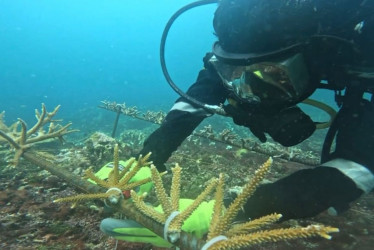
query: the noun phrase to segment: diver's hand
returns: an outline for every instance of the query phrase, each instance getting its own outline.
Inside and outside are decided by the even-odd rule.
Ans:
[[[316,126],[309,116],[304,113],[301,109],[295,106],[283,109],[274,114],[267,114],[258,112],[251,114],[239,108],[237,108],[231,105],[226,105],[224,109],[233,119],[236,124],[248,127],[255,136],[260,139],[261,142],[266,142],[266,138],[265,133],[269,134],[274,140],[285,146],[293,146],[308,138],[316,130]]]
[[[265,130],[275,141],[287,147],[296,145],[308,138],[313,134],[316,129],[316,125],[310,117],[306,114],[297,106],[293,106],[281,110],[276,114],[271,116],[267,116],[264,120],[264,124]]]
[[[266,184],[259,186],[243,207],[244,211],[241,218],[249,218],[254,219],[274,212],[282,214],[281,220],[296,219],[314,216],[328,209],[330,212],[334,211],[338,213],[343,211],[349,207],[349,203],[358,198],[363,192],[352,180],[336,168],[324,166],[314,168],[310,168],[297,171],[273,183]]]
[[[223,107],[223,108],[228,115],[231,116],[235,124],[242,126],[248,127],[254,136],[256,136],[262,143],[266,142],[266,136],[263,129],[261,120],[264,120],[260,117],[256,117],[243,109],[237,108],[230,104],[228,104]]]

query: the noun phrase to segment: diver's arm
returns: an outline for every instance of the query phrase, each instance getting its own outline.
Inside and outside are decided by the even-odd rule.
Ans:
[[[364,193],[370,192],[374,187],[374,113],[374,104],[365,100],[361,100],[358,105],[352,106],[345,105],[341,111],[344,119],[339,122],[339,128],[336,140],[336,149],[329,159],[320,166],[312,169],[307,169],[298,171],[271,184],[267,184],[259,187],[254,194],[248,201],[244,207],[246,217],[255,218],[274,212],[281,213],[284,219],[300,218],[313,216],[328,209],[329,212],[339,213],[345,210],[349,207],[349,203],[357,199]]]
[[[298,171],[290,175],[271,184],[266,184],[259,187],[251,198],[247,202],[244,207],[246,218],[257,218],[274,212],[282,214],[282,219],[286,220],[291,219],[302,218],[314,216],[328,209],[331,212],[338,213],[344,211],[349,207],[349,203],[360,197],[360,195],[364,193],[363,186],[359,187],[355,181],[359,182],[334,167],[321,166],[313,169],[307,169]],[[365,187],[366,191],[374,186],[374,178],[370,172],[366,168],[362,168],[363,173],[369,174],[367,181],[371,182],[371,185]],[[356,163],[339,159],[340,163],[339,165],[344,164],[348,167],[356,164]]]
[[[161,126],[150,135],[144,142],[144,146],[140,153],[145,154],[152,151],[151,159],[155,165],[159,170],[165,170],[164,164],[185,138],[189,136],[193,131],[201,122],[205,118],[211,115],[207,111],[188,102],[183,98],[179,98],[165,118]],[[213,105],[217,105],[224,102],[227,95],[227,91],[223,86],[219,77],[213,69],[204,69],[200,71],[197,82],[191,86],[187,92],[188,95],[200,101],[201,102]]]

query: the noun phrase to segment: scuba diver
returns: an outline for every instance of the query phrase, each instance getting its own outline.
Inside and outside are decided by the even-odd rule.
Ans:
[[[274,212],[282,214],[282,220],[314,216],[326,210],[333,214],[338,214],[348,209],[349,203],[359,198],[362,194],[370,192],[374,186],[374,100],[372,96],[374,89],[374,1],[370,0],[221,0],[215,12],[213,23],[218,41],[214,43],[212,50],[203,59],[204,69],[199,72],[196,82],[187,90],[187,96],[207,105],[222,107],[227,116],[231,116],[235,124],[247,127],[263,143],[269,136],[275,141],[287,147],[296,145],[311,136],[316,129],[317,124],[297,106],[317,89],[328,89],[335,92],[335,98],[340,110],[329,128],[323,147],[320,166],[297,171],[273,183],[261,185],[249,199],[243,208],[242,219],[254,219]],[[160,172],[166,169],[164,164],[170,156],[204,119],[212,115],[210,110],[182,96],[175,103],[159,128],[154,131],[146,140],[140,154],[152,152],[151,159]],[[110,223],[106,223],[102,228],[106,232]]]
[[[340,109],[327,135],[321,161],[321,166],[311,169],[301,170],[273,183],[260,186],[244,207],[247,218],[254,218],[274,212],[281,213],[284,219],[307,217],[315,215],[329,208],[338,212],[345,210],[350,202],[370,191],[374,186],[374,100],[364,100],[364,93],[372,94],[374,85],[374,1],[338,0],[333,1],[315,0],[296,1],[282,0],[221,0],[215,13],[213,24],[218,40],[213,46],[212,53],[208,53],[204,59],[204,69],[200,71],[196,82],[188,89],[187,94],[201,102],[211,105],[222,105],[227,114],[233,118],[234,123],[247,127],[262,142],[266,142],[266,134],[284,146],[296,145],[311,136],[316,128],[316,124],[296,105],[311,95],[317,88],[330,89],[336,93],[336,99]],[[161,126],[146,139],[141,154],[152,152],[151,159],[156,167],[161,171],[165,170],[164,164],[186,137],[190,135],[203,119],[211,115],[208,111],[189,102],[183,98],[179,98],[169,112]],[[330,153],[331,140],[337,132],[335,151]],[[328,83],[320,83],[323,79]]]

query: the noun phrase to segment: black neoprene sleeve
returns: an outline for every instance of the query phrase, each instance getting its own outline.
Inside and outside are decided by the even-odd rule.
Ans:
[[[373,189],[374,185],[374,131],[374,105],[373,101],[352,98],[350,103],[346,97],[343,107],[339,112],[338,131],[336,138],[336,148],[330,159],[322,164],[323,166],[298,171],[271,184],[267,184],[259,187],[254,194],[248,201],[245,206],[245,212],[247,217],[256,218],[273,212],[282,213],[283,219],[300,218],[313,216],[331,207],[338,213],[345,210],[349,207],[349,203],[357,199],[360,195]],[[349,95],[348,97],[355,97],[355,95]]]
[[[253,219],[276,212],[282,214],[282,219],[286,220],[290,219],[314,216],[331,207],[335,208],[336,211],[342,211],[348,208],[350,202],[358,198],[363,192],[361,189],[357,188],[355,183],[349,178],[338,170],[334,168],[321,166],[311,169],[300,170],[288,176],[273,183],[260,186],[244,206],[245,216]]]

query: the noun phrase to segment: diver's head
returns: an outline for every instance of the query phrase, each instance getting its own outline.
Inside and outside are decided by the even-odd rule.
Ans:
[[[226,52],[233,53],[260,53],[258,54],[268,53],[295,44],[297,40],[308,36],[318,29],[318,22],[309,22],[301,23],[306,19],[315,18],[314,12],[311,1],[306,1],[298,8],[293,8],[288,5],[295,5],[292,3],[297,1],[271,0],[222,0],[215,13],[213,24],[220,45]]]
[[[242,76],[242,84],[245,77],[255,79],[257,85],[263,87],[260,83],[261,81],[270,84],[274,93],[278,92],[284,95],[281,101],[291,104],[296,103],[310,95],[319,84],[322,79],[327,80],[331,83],[337,82],[346,81],[349,69],[359,66],[374,66],[374,47],[369,44],[374,44],[374,5],[373,1],[331,0],[332,1],[320,0],[222,0],[215,13],[214,20],[214,27],[218,40],[213,47],[213,52],[218,62],[230,65],[245,66]],[[264,101],[270,92],[258,97]],[[252,86],[252,92],[257,92]],[[272,102],[277,103],[279,99]]]
[[[219,5],[215,13],[213,24],[221,48],[230,53],[240,53],[267,54],[298,43],[304,42],[313,36],[333,36],[354,43],[363,50],[369,50],[371,46],[367,46],[374,43],[374,1],[360,0],[355,1],[349,0],[258,0],[221,0]],[[369,58],[373,61],[364,62],[360,62],[364,64],[374,63],[374,59]]]

